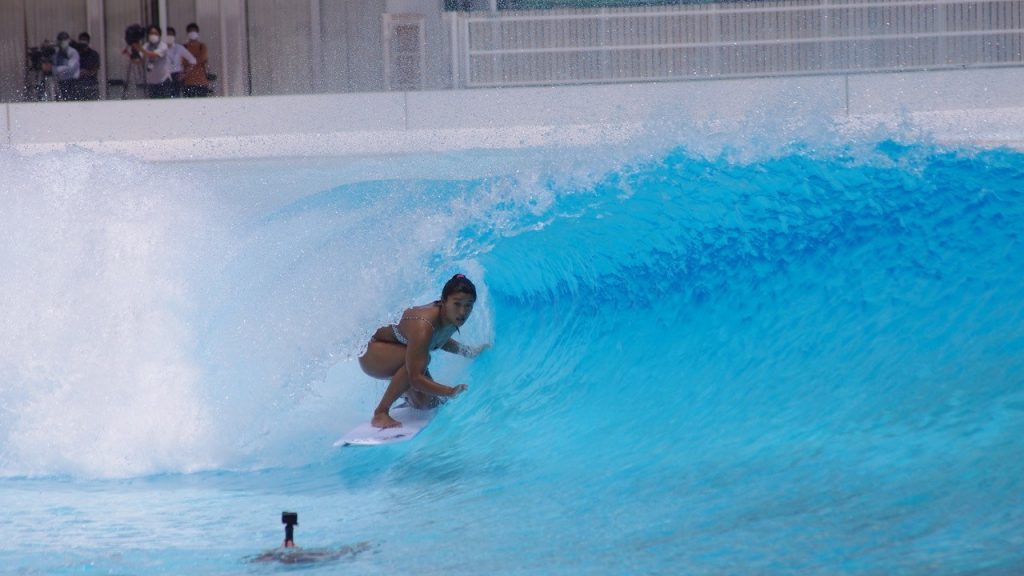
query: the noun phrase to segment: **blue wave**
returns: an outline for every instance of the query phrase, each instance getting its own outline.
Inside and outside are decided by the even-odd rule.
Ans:
[[[41,502],[11,526],[38,554],[16,558],[29,571],[104,565],[123,572],[122,558],[103,557],[88,526],[112,523],[118,545],[139,551],[128,562],[168,573],[229,573],[254,552],[252,536],[276,542],[278,525],[261,532],[266,506],[295,507],[304,513],[303,542],[339,548],[368,539],[376,552],[351,560],[366,574],[401,565],[422,573],[934,573],[1021,572],[1024,390],[1024,154],[1008,150],[962,151],[884,142],[818,151],[797,148],[751,160],[696,155],[685,149],[588,171],[555,159],[550,168],[497,177],[358,182],[319,191],[298,173],[293,189],[268,191],[249,209],[251,189],[214,197],[122,191],[123,172],[161,189],[210,184],[200,175],[109,162],[112,177],[92,168],[92,157],[62,158],[77,174],[75,191],[38,183],[38,197],[16,187],[5,199],[2,296],[13,305],[0,330],[7,352],[0,366],[0,465],[11,508],[28,493]],[[371,410],[380,390],[352,362],[372,329],[409,305],[437,297],[441,281],[456,270],[468,273],[480,286],[481,304],[460,338],[495,344],[473,364],[440,355],[431,369],[440,380],[471,385],[416,441],[391,449],[330,451],[330,442]],[[81,543],[75,556],[56,568],[49,551],[62,550],[69,535]],[[218,526],[230,519],[216,550],[191,525]],[[50,167],[2,158],[29,182]],[[179,536],[172,549],[153,544],[154,532]],[[130,483],[89,480],[96,476],[131,477]]]
[[[484,426],[483,440],[508,448],[541,469],[522,473],[538,479],[559,469],[571,474],[585,469],[613,485],[620,474],[647,475],[645,505],[684,516],[693,511],[672,499],[712,481],[733,484],[745,500],[779,500],[778,507],[817,510],[814,499],[858,502],[864,514],[900,511],[936,518],[953,539],[947,504],[982,523],[1022,486],[1024,467],[1007,463],[1022,446],[1016,432],[1024,422],[1024,259],[1019,240],[1024,226],[1023,155],[1013,151],[959,152],[885,142],[870,152],[821,158],[794,154],[748,163],[692,157],[681,149],[657,161],[626,167],[587,190],[560,190],[559,214],[542,227],[497,240],[480,258],[494,305],[497,347],[472,368],[472,380],[489,389],[461,426]],[[945,495],[967,493],[974,509],[950,503]],[[1020,525],[1021,511],[1017,511],[994,531]]]
[[[623,349],[640,361],[649,345],[689,343],[693,331],[719,335],[715,340],[751,339],[749,353],[773,358],[756,350],[788,343],[780,352],[800,363],[828,350],[835,354],[876,349],[878,339],[931,341],[929,350],[906,350],[908,362],[930,364],[922,354],[953,344],[954,335],[972,335],[967,345],[1014,352],[1020,344],[1020,258],[1016,246],[1021,223],[1020,154],[1012,152],[984,152],[971,155],[886,145],[869,161],[851,158],[818,159],[797,155],[746,165],[693,159],[681,151],[656,164],[638,166],[610,176],[587,194],[572,193],[558,208],[564,212],[542,228],[502,239],[479,257],[501,316],[509,312],[517,322],[499,323],[501,339],[510,331],[530,343],[517,326],[528,324],[527,334],[557,332],[560,353],[572,356],[588,347],[577,348],[576,328],[595,335],[609,332],[630,334],[634,344]],[[530,310],[558,309],[557,319]],[[792,345],[808,340],[804,358]],[[705,355],[687,354],[693,363]]]
[[[471,393],[448,407],[422,441],[396,463],[393,454],[350,455],[340,461],[353,489],[373,480],[380,465],[413,494],[450,503],[446,490],[469,494],[456,512],[417,502],[410,514],[475,518],[500,510],[502,526],[540,526],[542,537],[515,536],[507,546],[484,546],[493,565],[534,566],[550,573],[577,571],[675,573],[723,572],[776,573],[928,573],[934,560],[949,574],[989,567],[994,574],[1014,574],[1024,560],[1009,544],[1024,524],[1018,494],[1024,481],[1020,454],[1024,412],[1024,257],[1019,241],[1024,225],[1024,155],[1010,151],[958,152],[885,142],[872,149],[820,157],[798,152],[746,163],[689,155],[685,150],[614,171],[590,186],[543,185],[555,200],[493,228],[489,218],[463,226],[455,256],[473,256],[485,273],[496,346],[466,370]],[[577,550],[569,569],[552,547]],[[473,195],[504,183],[481,182]]]

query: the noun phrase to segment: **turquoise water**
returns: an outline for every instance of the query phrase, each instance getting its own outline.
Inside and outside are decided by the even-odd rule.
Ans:
[[[314,161],[149,165],[76,153],[28,158],[3,153],[0,349],[0,505],[8,514],[0,540],[0,566],[14,574],[264,574],[302,570],[303,574],[1021,574],[1024,567],[1024,154],[1005,150],[971,151],[886,141],[706,155],[683,146],[637,155],[571,150],[541,151],[522,164],[469,154],[336,164]],[[394,447],[331,449],[331,441],[370,413],[384,385],[360,374],[353,361],[371,331],[411,304],[431,301],[454,270],[468,273],[480,286],[481,300],[461,339],[494,347],[473,363],[439,355],[431,366],[441,382],[470,384],[417,439]],[[282,540],[281,510],[298,511],[297,544],[315,553],[306,563],[252,562]]]

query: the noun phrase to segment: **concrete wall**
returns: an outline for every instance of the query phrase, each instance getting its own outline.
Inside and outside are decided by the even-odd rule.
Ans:
[[[24,6],[20,3],[0,3],[0,102],[20,99],[24,81],[25,54],[28,40],[25,28],[25,19]]]
[[[348,0],[344,2],[334,2],[323,0],[319,16],[321,33],[320,60],[318,66],[316,92],[383,91],[383,65],[381,57],[381,15],[384,10],[383,0]]]
[[[251,94],[256,95],[303,94],[351,91],[378,91],[383,89],[383,63],[381,43],[381,19],[385,9],[385,0],[316,0],[301,2],[294,0],[247,0],[245,13],[248,38],[247,52],[251,81]]]
[[[423,20],[425,39],[423,68],[424,80],[423,89],[442,89],[451,87],[451,75],[449,57],[448,35],[442,15],[441,7],[443,3],[438,0],[387,0],[386,7],[386,12],[390,14],[415,14],[421,16]]]
[[[422,88],[540,86],[585,82],[714,78],[923,69],[955,69],[961,66],[1024,65],[1024,0],[917,2],[885,6],[883,2],[837,2],[833,0],[786,0],[779,2],[704,2],[623,9],[576,9],[488,13],[443,11],[444,0],[166,0],[166,23],[176,27],[182,40],[187,22],[196,20],[211,54],[210,70],[217,75],[216,94],[230,96],[379,91],[398,86],[387,82],[418,69],[413,49],[396,58],[395,23],[408,33],[409,18],[422,25]],[[106,80],[123,80],[129,65],[122,53],[124,28],[133,23],[147,24],[157,19],[153,0],[0,0],[0,101],[23,100],[25,49],[65,28],[70,32],[89,31],[102,58],[101,92],[106,92]],[[107,97],[120,100],[125,92],[113,87]],[[595,55],[594,46],[610,48]]]
[[[0,145],[25,153],[60,150],[74,146],[157,161],[262,157],[330,156],[389,154],[467,149],[510,149],[537,146],[579,146],[625,142],[657,126],[741,134],[749,121],[768,118],[780,128],[815,117],[853,132],[910,121],[928,130],[934,139],[951,143],[970,142],[1017,146],[1024,144],[1024,68],[887,74],[774,78],[712,81],[483,90],[368,93],[154,101],[7,104],[0,107]]]

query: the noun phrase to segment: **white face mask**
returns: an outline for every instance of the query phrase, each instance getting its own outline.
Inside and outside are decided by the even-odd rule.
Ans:
[[[190,32],[189,31],[187,35],[190,40],[197,41],[199,38],[199,33],[194,31]]]
[[[60,43],[60,48],[62,49],[66,49],[70,46],[70,41],[68,40],[61,40]]]
[[[159,36],[155,35],[149,35],[148,39],[151,44],[155,44],[159,42],[160,38]]]
[[[176,36],[167,36],[166,38],[166,42],[169,46],[174,44]]]

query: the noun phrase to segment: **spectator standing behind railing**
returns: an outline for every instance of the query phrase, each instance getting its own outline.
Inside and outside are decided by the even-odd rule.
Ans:
[[[100,54],[90,47],[91,36],[86,32],[82,32],[78,38],[77,48],[80,54],[80,74],[78,82],[78,99],[85,100],[98,100],[99,96],[99,91],[98,74],[100,66]]]
[[[58,83],[57,100],[74,100],[77,93],[77,82],[80,71],[80,54],[70,44],[70,34],[62,31],[57,35],[58,45],[51,64],[45,62],[42,66],[44,72],[52,72]]]
[[[145,63],[148,98],[169,98],[173,96],[173,83],[170,70],[170,60],[167,56],[167,46],[161,40],[160,28],[154,25],[148,28],[146,41],[140,44],[139,50]]]
[[[210,92],[207,66],[208,62],[208,52],[207,47],[199,38],[199,26],[195,23],[190,23],[187,27],[188,41],[184,46],[196,61],[191,64],[186,65],[182,76],[183,94],[187,97],[201,97],[208,96]]]
[[[174,97],[180,97],[182,90],[182,76],[186,62],[190,65],[195,65],[197,62],[196,58],[183,46],[175,42],[176,36],[176,30],[172,27],[168,27],[165,42],[168,48],[167,56],[170,62],[170,68],[172,80],[174,84]]]

